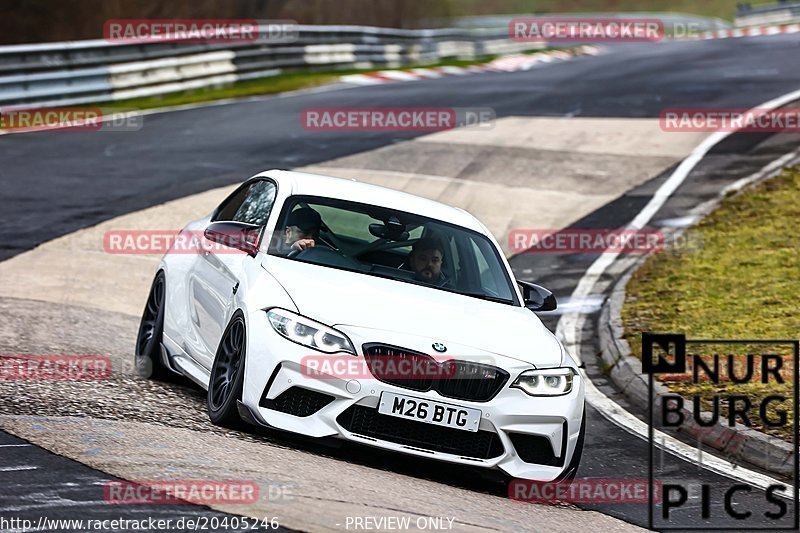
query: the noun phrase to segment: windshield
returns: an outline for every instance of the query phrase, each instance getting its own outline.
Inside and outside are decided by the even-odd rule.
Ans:
[[[309,196],[292,196],[285,204],[267,253],[295,260],[391,279],[513,305],[518,304],[513,286],[496,248],[488,238],[477,232],[429,218],[392,209],[341,200]]]

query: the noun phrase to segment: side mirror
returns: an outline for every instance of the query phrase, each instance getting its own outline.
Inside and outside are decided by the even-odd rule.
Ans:
[[[261,232],[261,226],[241,222],[229,221],[220,221],[209,224],[204,231],[205,238],[209,240],[244,252],[251,256],[255,256],[258,251],[258,244]]]
[[[518,280],[517,282],[522,289],[524,302],[525,306],[532,311],[551,311],[557,309],[557,302],[555,296],[547,289],[539,285],[532,283]]]

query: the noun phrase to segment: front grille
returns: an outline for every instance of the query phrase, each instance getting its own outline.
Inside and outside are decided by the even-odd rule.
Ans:
[[[294,386],[283,392],[274,399],[270,399],[262,398],[259,405],[266,408],[300,417],[306,417],[315,413],[327,405],[334,400],[333,396],[300,387]]]
[[[468,458],[489,459],[502,455],[504,448],[497,433],[483,430],[473,432],[438,426],[381,414],[376,409],[355,404],[337,416],[337,422],[348,431],[355,434],[431,451],[446,453]]]
[[[550,441],[545,437],[537,435],[514,433],[509,433],[509,437],[517,453],[521,460],[527,463],[558,467],[563,467],[566,448],[567,436],[565,423],[563,431],[561,457],[555,457]]]
[[[502,388],[509,378],[509,373],[499,367],[460,360],[449,360],[439,363],[432,356],[397,347],[381,344],[365,344],[362,348],[369,369],[378,380],[400,387],[423,392],[434,390],[444,397],[479,402],[484,402],[493,398]],[[401,374],[398,369],[412,369]]]
[[[443,371],[443,377],[439,378],[435,389],[442,395],[451,398],[481,402],[490,400],[500,391],[509,377],[508,373],[503,370],[493,366],[465,361],[452,360],[445,363],[444,366],[453,369]]]

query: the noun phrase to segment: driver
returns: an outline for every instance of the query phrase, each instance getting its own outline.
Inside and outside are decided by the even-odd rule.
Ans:
[[[415,274],[415,279],[441,287],[449,286],[449,280],[441,270],[442,268],[444,253],[444,248],[442,244],[438,239],[432,238],[423,238],[414,243],[408,259],[408,265]]]
[[[321,218],[318,212],[311,208],[306,207],[295,210],[289,214],[284,231],[282,245],[282,250],[286,252],[306,250],[315,246],[319,233],[321,225]]]

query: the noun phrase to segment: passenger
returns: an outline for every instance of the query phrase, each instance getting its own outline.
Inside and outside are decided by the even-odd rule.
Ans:
[[[302,251],[315,246],[321,226],[321,218],[318,212],[310,208],[301,208],[291,212],[288,217],[284,231],[283,240],[281,248],[285,253],[297,252]]]

